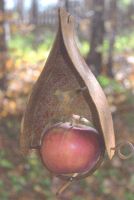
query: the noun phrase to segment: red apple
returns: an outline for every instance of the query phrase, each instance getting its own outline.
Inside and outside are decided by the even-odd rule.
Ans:
[[[97,163],[102,153],[102,149],[104,148],[102,140],[96,129],[95,129],[91,127],[81,125],[79,126],[71,127],[69,123],[61,123],[63,124],[56,125],[47,130],[44,135],[42,141],[40,152],[41,157],[44,164],[47,168],[50,171],[56,174],[60,174],[79,173],[85,172],[94,168],[94,167]]]

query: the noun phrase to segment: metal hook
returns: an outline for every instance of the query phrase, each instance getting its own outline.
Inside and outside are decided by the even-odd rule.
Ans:
[[[131,158],[133,155],[134,157],[134,144],[132,142],[128,141],[124,141],[122,142],[115,147],[111,149],[113,150],[117,150],[116,151],[119,157],[120,158],[124,160]],[[122,149],[126,147],[130,148],[129,149],[129,151],[128,155],[125,155],[123,152],[122,154]]]
[[[75,180],[75,177],[77,177],[79,173],[75,173],[70,177],[69,181],[68,181],[63,185],[60,187],[56,193],[57,197],[58,196],[62,193],[63,193],[63,191],[69,187],[71,183]]]
[[[34,150],[40,149],[40,146],[42,145],[38,144],[34,144],[34,134],[32,134],[31,137],[31,141],[29,147],[29,149],[34,149],[32,150],[36,149]]]

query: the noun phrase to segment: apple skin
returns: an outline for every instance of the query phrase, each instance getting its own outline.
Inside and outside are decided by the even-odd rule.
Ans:
[[[40,155],[43,163],[50,172],[57,174],[64,174],[77,173],[81,173],[92,170],[95,167],[99,160],[101,156],[104,145],[103,141],[101,137],[98,133],[97,130],[91,127],[81,125],[73,127],[71,127],[69,123],[62,123],[60,124],[52,127],[46,131],[42,139],[42,142],[40,150]]]

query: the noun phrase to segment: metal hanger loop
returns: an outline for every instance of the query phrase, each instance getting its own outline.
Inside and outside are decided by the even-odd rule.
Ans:
[[[114,148],[117,153],[117,154],[119,157],[120,158],[124,160],[131,158],[133,155],[134,157],[134,143],[133,143],[129,141],[122,141],[121,143],[117,144],[118,145]],[[129,151],[130,152],[125,155],[122,151],[123,151],[123,148],[128,148]]]

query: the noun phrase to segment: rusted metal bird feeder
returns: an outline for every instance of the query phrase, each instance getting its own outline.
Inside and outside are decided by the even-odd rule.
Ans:
[[[51,127],[59,126],[59,124],[66,123],[70,123],[69,127],[79,127],[79,124],[87,126],[93,126],[98,132],[100,138],[101,136],[101,152],[93,167],[83,172],[69,173],[70,174],[62,173],[55,173],[55,175],[70,182],[68,183],[59,190],[59,193],[65,189],[72,181],[87,177],[93,173],[99,167],[103,160],[105,152],[106,151],[110,160],[112,159],[117,150],[119,157],[125,159],[131,156],[134,151],[133,145],[131,142],[121,143],[120,145],[116,145],[112,118],[108,103],[104,93],[98,82],[80,54],[75,42],[74,35],[74,20],[72,16],[63,9],[59,9],[58,16],[59,14],[59,26],[57,35],[53,46],[44,68],[33,88],[27,104],[26,110],[24,114],[22,125],[22,129],[20,137],[20,142],[21,150],[24,155],[27,155],[31,149],[35,149],[40,152],[44,143],[42,141],[44,137],[48,134],[48,130],[51,130]],[[130,155],[126,156],[121,153],[121,149],[126,143],[131,149]],[[48,143],[44,144],[48,146]]]

